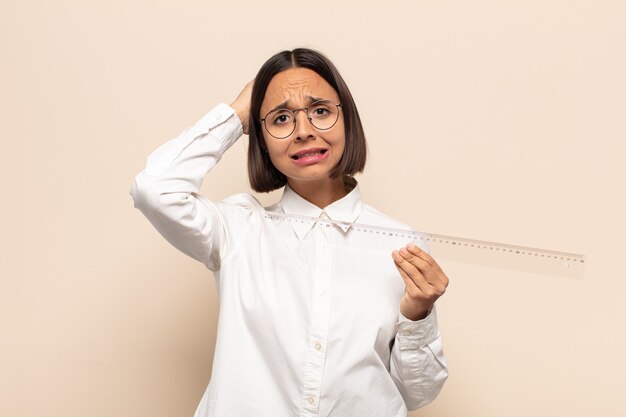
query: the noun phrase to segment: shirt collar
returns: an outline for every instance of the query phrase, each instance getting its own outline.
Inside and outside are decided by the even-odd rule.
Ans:
[[[361,213],[362,205],[358,183],[354,177],[344,176],[344,183],[349,191],[347,195],[322,209],[316,206],[299,195],[286,184],[282,197],[280,201],[282,209],[285,214],[290,214],[321,218],[326,216],[332,220],[351,223],[355,222]],[[315,224],[314,222],[289,222],[298,238],[302,240]],[[345,232],[350,228],[350,225],[338,225],[339,228]]]

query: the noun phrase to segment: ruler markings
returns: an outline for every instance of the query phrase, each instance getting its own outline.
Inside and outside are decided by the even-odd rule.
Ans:
[[[479,264],[501,268],[536,273],[540,274],[582,279],[584,265],[586,257],[580,254],[488,241],[402,229],[332,220],[331,219],[271,212],[266,212],[265,217],[271,219],[286,219],[291,222],[306,223],[318,223],[328,228],[334,225],[344,228],[349,227],[354,231],[396,238],[403,238],[411,240],[419,239],[428,243],[432,255],[446,259],[459,261],[465,263]]]

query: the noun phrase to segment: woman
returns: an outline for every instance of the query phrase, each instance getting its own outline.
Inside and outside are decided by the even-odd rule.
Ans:
[[[136,206],[169,242],[213,270],[221,303],[211,381],[195,413],[196,417],[266,416],[271,417],[312,416],[399,417],[434,400],[448,375],[433,304],[445,291],[449,280],[434,260],[416,244],[391,247],[392,240],[357,231],[350,223],[408,228],[361,202],[357,181],[351,176],[365,168],[365,139],[358,113],[348,88],[333,64],[319,52],[302,48],[278,53],[269,59],[231,105],[220,103],[191,127],[153,152],[148,158],[146,168],[135,179],[131,191]],[[281,201],[265,209],[251,194],[238,194],[217,203],[197,194],[204,177],[226,151],[242,134],[249,134],[248,169],[252,189],[263,193],[285,186]]]

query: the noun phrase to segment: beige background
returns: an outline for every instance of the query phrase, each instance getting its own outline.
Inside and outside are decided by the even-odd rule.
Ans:
[[[623,251],[625,233],[624,144],[626,137],[626,4],[622,1],[386,1],[378,5],[360,2],[260,2],[70,1],[0,1],[0,126],[2,175],[0,325],[0,415],[16,417],[191,416],[209,380],[218,307],[212,276],[202,265],[172,248],[132,205],[129,188],[151,150],[181,132],[221,100],[229,103],[268,57],[281,50],[304,45],[321,50],[335,62],[351,88],[365,124],[371,153],[367,172],[360,177],[363,194],[370,204],[424,231],[582,253],[589,257],[584,280],[538,276],[460,264],[442,263],[452,282],[438,309],[451,376],[438,400],[412,416],[524,417],[531,416],[623,416],[626,339]],[[202,191],[214,200],[248,189],[245,168],[246,139],[241,139],[206,180]],[[276,200],[277,194],[261,197],[266,202]]]

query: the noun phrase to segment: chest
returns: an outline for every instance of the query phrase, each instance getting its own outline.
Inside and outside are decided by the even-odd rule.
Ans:
[[[337,325],[376,328],[392,328],[397,320],[399,303],[404,290],[404,283],[393,263],[391,252],[398,243],[338,230],[313,228],[303,238],[299,238],[290,227],[275,227],[250,233],[228,265],[232,291],[228,296],[236,298],[249,315],[260,320],[292,319],[310,323],[319,311],[328,310],[327,319]]]

